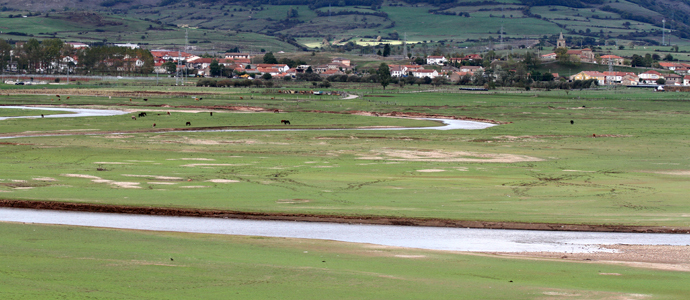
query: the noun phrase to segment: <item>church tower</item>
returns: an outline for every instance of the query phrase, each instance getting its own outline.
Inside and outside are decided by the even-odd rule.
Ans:
[[[565,39],[564,38],[562,33],[561,31],[559,39],[557,41],[557,48],[567,48]]]

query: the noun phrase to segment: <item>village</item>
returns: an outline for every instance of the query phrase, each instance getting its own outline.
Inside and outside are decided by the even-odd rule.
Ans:
[[[105,51],[100,48],[98,54],[90,56],[84,53],[98,52],[85,43],[67,42],[62,45],[61,55],[40,59],[32,58],[25,54],[31,45],[23,42],[16,44],[4,68],[5,72],[25,74],[78,74],[85,75],[103,73],[132,74],[183,77],[219,77],[249,79],[277,79],[332,80],[335,75],[358,76],[373,72],[371,67],[359,67],[348,58],[334,57],[329,63],[312,65],[299,60],[278,61],[271,52],[257,53],[226,52],[220,56],[199,55],[178,50],[146,50],[135,44],[114,44]],[[601,55],[589,48],[569,49],[562,32],[553,53],[541,55],[536,59],[539,64],[554,62],[577,63],[579,70],[570,74],[551,72],[539,75],[527,70],[520,71],[505,65],[505,60],[513,59],[524,64],[528,53],[521,56],[493,56],[489,58],[475,52],[458,58],[451,55],[432,55],[382,63],[387,65],[391,79],[396,82],[404,79],[409,83],[419,83],[458,84],[481,85],[491,81],[500,81],[510,77],[502,86],[527,86],[531,80],[560,82],[591,81],[599,85],[646,86],[690,86],[690,63],[674,61],[659,61],[649,68],[642,68],[636,73],[630,66],[630,59],[611,54]],[[590,66],[609,66],[609,71],[586,70]],[[303,76],[298,78],[299,74],[309,74],[309,78]],[[626,66],[624,71],[613,70]]]

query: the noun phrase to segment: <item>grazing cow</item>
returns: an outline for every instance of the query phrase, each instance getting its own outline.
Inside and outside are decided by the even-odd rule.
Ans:
[[[41,114],[41,118],[44,118],[44,114]]]
[[[145,99],[142,100],[147,101],[149,100],[145,98]]]
[[[156,127],[156,123],[153,123],[153,128],[155,128]]]
[[[243,97],[240,97],[240,100],[243,100]]]
[[[274,109],[274,113],[279,113],[279,111],[277,108],[275,111]]]
[[[186,122],[185,126],[191,126],[191,122]]]
[[[70,99],[69,95],[66,99],[70,100],[68,99]]]
[[[213,116],[213,112],[210,112],[210,116]]]
[[[167,115],[171,115],[172,114],[168,111],[167,110]]]
[[[129,101],[131,102],[132,100],[130,97]]]
[[[288,120],[281,120],[281,123],[285,125],[290,125],[290,121]]]
[[[570,121],[571,125],[574,124],[574,121],[572,120]]]
[[[136,118],[133,114],[133,116],[131,116],[132,120],[136,120]]]
[[[596,134],[593,134],[592,137],[595,138],[596,138]]]
[[[56,95],[56,97],[60,98],[60,95]]]
[[[199,98],[200,101],[204,99],[203,98]]]
[[[271,100],[274,100],[274,97],[271,97]]]
[[[140,113],[139,113],[138,117],[146,117],[147,115],[147,113],[146,112],[142,112]]]

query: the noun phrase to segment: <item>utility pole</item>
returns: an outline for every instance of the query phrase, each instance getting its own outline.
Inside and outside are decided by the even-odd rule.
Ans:
[[[188,28],[186,28],[185,31],[185,50],[188,51],[189,51],[188,40]],[[183,85],[184,85],[188,76],[188,69],[185,64],[184,73],[185,73],[183,79]]]
[[[406,35],[406,31],[404,34],[404,40],[402,46],[403,44],[403,53],[404,59],[407,59],[407,49],[406,44],[407,40]]]
[[[665,19],[663,19],[662,22],[662,46],[666,45],[665,44]]]

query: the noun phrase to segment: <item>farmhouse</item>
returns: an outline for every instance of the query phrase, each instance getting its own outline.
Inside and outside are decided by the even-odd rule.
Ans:
[[[656,71],[652,70],[639,74],[639,77],[642,82],[646,84],[656,84],[657,79],[661,79],[665,77],[660,73]]]
[[[547,54],[541,55],[542,60],[555,60],[557,58],[557,54],[555,53],[551,53]]]
[[[426,60],[426,63],[429,65],[443,65],[448,60],[443,56],[428,56]]]
[[[602,57],[601,55],[602,63],[603,64],[608,64],[610,60],[611,61],[613,65],[623,65],[624,61],[624,58],[614,55],[603,55]]]
[[[478,54],[469,54],[465,56],[461,59],[464,60],[469,61],[482,60],[482,56]]]
[[[169,61],[177,61],[182,60],[187,61],[199,58],[198,56],[188,53],[179,51],[161,50],[150,50],[151,54],[153,55],[155,60],[160,61],[160,60]]]
[[[227,59],[231,59],[235,60],[240,59],[246,59],[250,60],[252,58],[251,54],[245,53],[225,53],[225,58]]]
[[[70,47],[74,49],[78,49],[89,48],[89,45],[85,44],[86,43],[76,42],[68,42],[64,44],[66,44],[70,46]]]
[[[350,67],[351,65],[351,61],[348,59],[337,57],[339,58],[335,58],[331,61],[334,63],[339,63],[345,65],[345,66]]]
[[[672,73],[671,73],[664,76],[666,81],[665,85],[681,85],[683,81],[683,77],[679,75]]]
[[[605,81],[607,85],[617,85],[622,84],[623,78],[627,75],[629,75],[637,77],[634,72],[611,72],[607,71],[602,73],[605,75]]]
[[[579,57],[580,61],[592,63],[595,62],[595,56],[591,49],[587,48],[579,50],[568,50],[567,53],[568,55],[573,56]]]
[[[639,83],[639,78],[637,75],[631,74],[633,75],[626,75],[622,77],[621,84],[622,85],[631,86],[640,84]]]
[[[432,79],[439,76],[439,75],[438,71],[434,70],[426,70],[422,69],[420,70],[415,70],[411,71],[411,75],[415,77],[420,78],[428,77]]]
[[[593,79],[597,80],[599,85],[604,85],[606,81],[606,75],[600,72],[596,71],[583,71],[581,72],[576,74],[569,77],[570,80],[588,80]]]
[[[484,69],[483,67],[479,66],[463,66],[459,68],[460,73],[461,72],[466,72],[471,74],[472,75],[477,71],[483,71]]]

